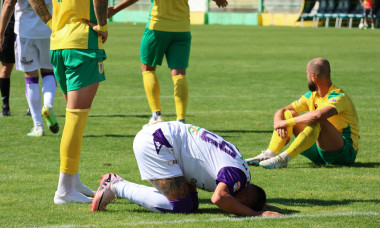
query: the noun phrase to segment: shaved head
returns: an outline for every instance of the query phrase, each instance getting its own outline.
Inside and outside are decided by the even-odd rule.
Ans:
[[[330,74],[331,70],[330,69],[330,65],[327,59],[323,58],[315,58],[310,61],[307,66],[307,70],[311,73],[316,75],[315,76],[319,79],[330,79]]]

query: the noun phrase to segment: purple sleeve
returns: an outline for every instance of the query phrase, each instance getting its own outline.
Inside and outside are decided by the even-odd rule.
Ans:
[[[220,181],[221,182],[225,183],[228,187],[229,191],[231,195],[234,195],[242,189],[248,184],[247,182],[247,178],[244,172],[241,170],[237,168],[233,167],[223,167],[219,172],[216,181],[217,185]]]

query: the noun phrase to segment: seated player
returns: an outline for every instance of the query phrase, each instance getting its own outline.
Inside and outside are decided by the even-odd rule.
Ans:
[[[259,155],[253,158],[247,160],[249,165],[259,165],[265,168],[282,168],[287,167],[288,162],[296,156],[300,154],[308,158],[316,164],[321,165],[326,164],[349,165],[354,163],[358,150],[359,130],[358,119],[356,110],[351,100],[345,92],[341,89],[332,84],[330,73],[330,65],[327,59],[321,58],[314,58],[307,65],[307,74],[308,84],[310,91],[306,93],[298,100],[278,110],[274,116],[274,131],[268,149],[264,151]],[[297,137],[285,152],[279,153],[288,142],[293,134]]]
[[[107,205],[117,197],[125,198],[134,203],[154,212],[175,213],[190,213],[196,211],[198,207],[198,197],[196,187],[213,193],[211,201],[224,211],[243,216],[280,216],[281,214],[269,211],[262,211],[266,204],[266,195],[263,189],[251,183],[251,176],[247,163],[237,148],[232,144],[226,141],[221,137],[202,128],[174,121],[159,123],[145,127],[134,138],[133,148],[142,179],[150,182],[155,187],[149,187],[126,181],[116,174],[108,174],[104,175],[99,188],[95,195],[92,205],[92,212],[105,210]]]

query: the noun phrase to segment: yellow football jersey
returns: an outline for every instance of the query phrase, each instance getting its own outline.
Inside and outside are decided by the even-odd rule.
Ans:
[[[190,31],[190,11],[189,9],[188,0],[151,0],[152,5],[151,5],[148,23],[147,22],[147,27],[151,30],[165,31],[170,32],[186,32]]]
[[[329,122],[334,125],[337,130],[344,135],[347,139],[352,140],[352,145],[358,153],[359,147],[358,149],[359,131],[358,116],[355,107],[353,103],[347,94],[343,90],[332,85],[329,90],[329,91],[325,97],[320,97],[317,92],[312,92],[310,91],[303,95],[299,100],[295,101],[291,104],[297,113],[308,111],[318,110],[328,106],[334,107],[337,110],[338,114],[328,118]]]
[[[95,32],[85,23],[81,20],[86,19],[96,24],[97,24],[97,21],[93,7],[93,0],[53,0],[52,34],[51,37],[51,50],[68,49],[103,49],[102,40],[100,36]]]

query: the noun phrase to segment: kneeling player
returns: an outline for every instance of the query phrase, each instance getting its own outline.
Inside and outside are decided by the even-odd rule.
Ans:
[[[198,207],[198,197],[196,188],[214,192],[212,196],[211,201],[224,211],[243,216],[280,216],[281,214],[270,211],[262,211],[264,207],[271,207],[266,204],[266,196],[263,189],[250,183],[251,178],[247,163],[237,148],[219,136],[202,128],[177,122],[167,122],[152,125],[144,128],[136,135],[133,146],[134,151],[142,179],[150,182],[155,187],[149,187],[129,182],[114,174],[104,175],[99,188],[95,195],[92,205],[92,211],[105,210],[107,205],[117,197],[125,198],[130,201],[154,212],[189,213],[196,211]]]

